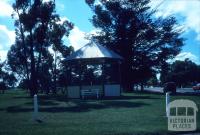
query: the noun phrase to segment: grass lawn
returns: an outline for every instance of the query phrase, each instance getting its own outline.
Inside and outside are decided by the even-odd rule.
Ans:
[[[146,134],[173,134],[167,131],[167,119],[165,116],[165,96],[163,95],[146,93],[131,93],[125,94],[119,99],[87,100],[80,100],[76,99],[72,100],[67,100],[67,98],[63,96],[39,96],[39,114],[42,121],[41,123],[32,120],[33,110],[33,102],[24,91],[18,90],[16,91],[8,91],[4,94],[0,94],[0,135],[80,135],[78,134],[85,135],[123,135]],[[198,127],[197,132],[200,132],[200,96],[182,96],[180,95],[171,97],[171,100],[178,99],[191,99],[197,104],[199,111],[197,114],[197,123]]]

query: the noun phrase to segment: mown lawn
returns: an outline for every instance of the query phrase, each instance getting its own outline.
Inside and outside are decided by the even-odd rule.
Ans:
[[[165,116],[165,95],[145,93],[133,93],[123,94],[122,98],[114,99],[90,100],[69,100],[63,96],[49,96],[39,95],[39,114],[42,121],[41,123],[37,122],[32,119],[33,111],[33,100],[23,91],[20,90],[16,91],[8,91],[4,94],[0,94],[0,135],[80,135],[115,135],[115,134],[119,135],[150,134],[173,134],[167,131],[167,119]],[[174,96],[170,99],[191,99],[197,104],[199,109],[200,109],[200,96],[180,96]],[[200,132],[200,110],[197,114],[197,122],[198,127],[197,132]]]

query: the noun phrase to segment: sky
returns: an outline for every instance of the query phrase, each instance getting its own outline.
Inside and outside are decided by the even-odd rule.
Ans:
[[[174,60],[183,60],[187,58],[200,65],[200,0],[152,0],[150,4],[151,8],[157,8],[157,13],[154,15],[157,17],[166,17],[172,15],[176,17],[181,26],[184,30],[184,32],[181,36],[185,38],[186,40],[181,52],[176,56]],[[85,2],[85,0],[56,0],[56,10],[62,19],[63,20],[69,19],[75,25],[74,29],[70,33],[69,37],[65,39],[67,44],[73,46],[76,50],[84,45],[89,42],[84,36],[91,33],[95,33],[96,29],[95,29],[90,21],[92,17],[93,13]],[[0,0],[0,10],[1,8],[0,15],[0,59],[5,61],[7,52],[12,44],[15,42],[14,21],[15,20],[10,17],[13,12],[12,8],[12,4],[14,0]],[[49,0],[44,0],[47,1]]]

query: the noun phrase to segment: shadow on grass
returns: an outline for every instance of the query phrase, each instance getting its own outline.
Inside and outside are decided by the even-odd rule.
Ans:
[[[59,113],[64,112],[86,112],[94,110],[104,109],[111,108],[135,108],[144,106],[150,104],[147,104],[142,102],[138,102],[120,101],[103,101],[95,102],[79,100],[74,100],[69,102],[73,103],[73,105],[72,106],[68,105],[64,106],[59,106],[43,107],[39,107],[39,112]],[[31,112],[34,110],[30,107],[20,106],[11,106],[7,108],[6,107],[6,111],[10,113],[16,113],[27,112]]]
[[[123,101],[138,99],[161,99],[160,97],[156,97],[145,95],[123,95],[119,97],[104,97],[98,100],[95,98],[97,97],[92,96],[94,97],[89,97],[84,100],[80,99],[76,99],[77,100],[84,101],[108,101],[106,100],[111,101],[120,101],[118,100],[122,101],[125,100]],[[64,95],[58,96],[49,96],[43,95],[39,97],[42,100],[46,100],[62,102],[68,102],[74,100],[74,99],[68,99],[67,96],[62,96]]]
[[[32,99],[32,97],[28,96],[14,96],[13,99]]]
[[[4,111],[4,109],[0,108],[0,111]]]
[[[100,109],[113,108],[135,108],[144,106],[149,104],[142,101],[144,99],[160,99],[159,97],[155,97],[150,95],[126,95],[126,94],[119,97],[105,98],[98,100],[95,98],[90,98],[85,100],[77,99],[69,99],[64,95],[40,95],[38,96],[39,102],[39,111],[42,112],[51,112],[49,113],[58,112],[85,112],[90,111],[96,109],[96,110]],[[33,111],[33,102],[28,102],[20,106],[11,106],[7,108],[6,109],[7,112],[12,113],[29,112]],[[134,99],[141,99],[141,101],[134,101]],[[15,97],[18,98],[27,98],[31,99],[28,97]],[[61,103],[65,103],[63,104],[61,106]]]
[[[33,112],[33,108],[30,108],[18,106],[9,106],[11,107],[7,107],[6,110],[7,112],[12,113],[26,112]]]
[[[58,103],[53,101],[45,100],[39,100],[39,105],[42,106],[55,106],[60,104]],[[33,106],[33,102],[28,102],[26,103],[24,104],[26,105]]]
[[[137,99],[160,99],[158,98],[153,97],[150,95],[151,96],[145,95],[142,94],[157,94],[161,95],[161,93],[157,93],[149,92],[143,91],[145,92],[132,92],[137,94],[139,95],[126,95],[128,93],[125,93],[125,95],[122,95],[119,97],[104,97],[101,99],[106,100],[122,100]],[[68,99],[66,95],[46,95],[42,94],[42,95],[37,96],[40,98],[38,99],[51,100],[64,101],[68,101],[72,99]],[[16,99],[31,99],[31,97],[29,96],[16,96],[12,98]],[[90,99],[92,99],[96,100],[96,97],[92,98],[88,98]]]

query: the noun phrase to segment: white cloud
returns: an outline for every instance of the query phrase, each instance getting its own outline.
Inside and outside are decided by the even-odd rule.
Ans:
[[[0,17],[11,17],[11,15],[13,12],[12,6],[9,4],[9,0],[0,0],[0,11],[1,9],[0,13]]]
[[[14,43],[15,39],[15,31],[9,30],[8,29],[5,25],[0,25],[0,45],[4,47],[8,47],[12,44]]]
[[[157,11],[156,16],[160,16],[165,17],[171,15],[178,15],[184,18],[182,24],[183,25],[189,30],[189,29],[194,30],[197,34],[196,40],[200,40],[200,16],[199,18],[200,12],[200,1],[198,0],[152,0],[152,1],[150,5],[154,8],[159,7],[157,8],[158,12]]]
[[[97,29],[94,29],[87,33],[82,31],[76,26],[75,26],[72,31],[71,31],[69,36],[68,39],[70,45],[74,47],[75,50],[77,50],[84,46],[85,45],[90,42],[90,39],[92,35],[99,35],[97,34],[101,31]],[[65,36],[64,40],[67,40]]]
[[[94,35],[99,35],[100,32],[103,32],[99,29],[96,28],[92,30],[89,32],[89,34]]]
[[[0,60],[3,61],[6,59],[7,55],[7,51],[5,50],[0,50]]]
[[[43,0],[43,2],[48,2],[53,0]]]
[[[86,34],[86,33],[82,31],[76,26],[74,28],[70,33],[69,37],[68,37],[70,45],[72,45],[74,48],[76,50],[82,47],[89,42],[89,40],[85,38]]]
[[[15,41],[15,32],[13,31],[8,30],[6,26],[2,25],[0,25],[0,56],[2,60],[5,60],[6,59],[7,51],[11,44],[12,45]]]
[[[60,22],[59,20],[58,24],[63,24],[64,21],[71,21],[66,17],[60,17]]]
[[[187,58],[188,58],[192,61],[198,64],[199,64],[200,61],[199,61],[198,57],[193,54],[190,52],[183,52],[179,54],[175,57],[174,61],[177,60],[183,61]]]

